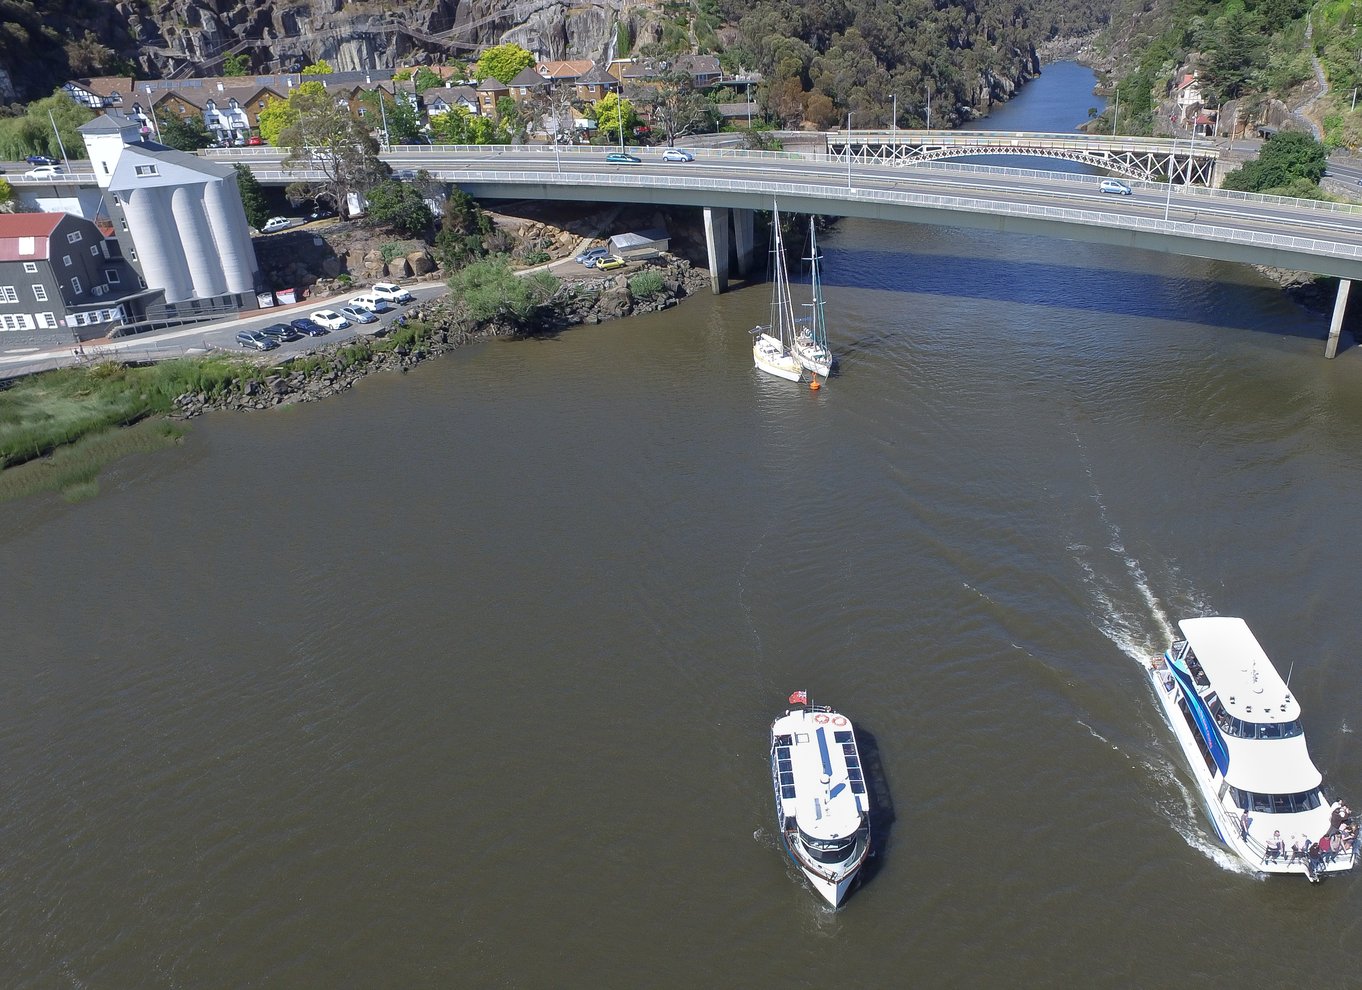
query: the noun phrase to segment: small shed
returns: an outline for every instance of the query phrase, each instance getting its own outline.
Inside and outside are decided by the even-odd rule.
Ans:
[[[623,233],[612,236],[609,243],[610,252],[626,260],[640,260],[654,258],[669,249],[669,233],[664,229],[653,229],[643,231]]]

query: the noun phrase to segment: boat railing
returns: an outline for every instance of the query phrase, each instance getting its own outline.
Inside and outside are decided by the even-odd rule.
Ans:
[[[1284,845],[1280,854],[1274,860],[1269,860],[1266,841],[1257,839],[1251,833],[1243,836],[1238,818],[1219,808],[1216,813],[1222,830],[1228,830],[1225,834],[1240,834],[1244,844],[1256,859],[1262,864],[1277,862],[1287,866],[1298,865],[1302,873],[1308,872],[1306,860],[1291,849],[1288,836],[1283,838]],[[1358,862],[1359,842],[1354,841],[1345,857],[1335,852],[1325,862],[1327,866],[1343,861],[1350,869]]]

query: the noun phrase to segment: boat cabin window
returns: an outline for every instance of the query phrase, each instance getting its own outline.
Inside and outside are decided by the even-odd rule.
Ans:
[[[1321,806],[1323,802],[1322,794],[1319,789],[1295,794],[1258,794],[1230,787],[1232,799],[1239,808],[1252,812],[1279,814],[1287,814],[1313,810]]]
[[[1216,711],[1216,720],[1221,730],[1228,736],[1243,739],[1273,739],[1288,738],[1303,735],[1303,726],[1299,720],[1277,723],[1257,723],[1241,720],[1230,715],[1222,709],[1212,709]]]
[[[805,852],[813,859],[822,863],[839,863],[846,859],[848,851],[855,841],[855,835],[849,836],[843,839],[832,840],[815,838],[809,835],[801,829],[799,833],[801,844]]]

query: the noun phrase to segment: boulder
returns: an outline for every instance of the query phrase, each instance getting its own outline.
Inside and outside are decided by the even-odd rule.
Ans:
[[[597,306],[600,316],[604,318],[618,318],[629,314],[633,306],[632,296],[627,287],[615,286],[602,293]]]
[[[412,274],[411,269],[406,257],[400,257],[395,258],[387,263],[387,273],[390,277],[397,278],[401,278],[408,277]]]
[[[436,264],[429,252],[423,249],[409,253],[405,258],[412,275],[417,276],[428,274],[436,270]]]

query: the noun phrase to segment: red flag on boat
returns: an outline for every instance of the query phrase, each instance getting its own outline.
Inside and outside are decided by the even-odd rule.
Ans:
[[[803,690],[799,690],[792,693],[787,701],[791,704],[808,704],[807,691]]]

